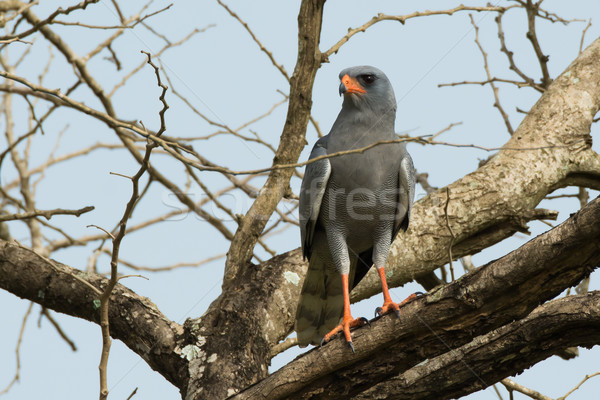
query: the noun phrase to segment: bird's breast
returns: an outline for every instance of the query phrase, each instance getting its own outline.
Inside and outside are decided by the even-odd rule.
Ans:
[[[364,154],[355,154],[340,157],[332,165],[332,170],[321,206],[320,221],[329,230],[334,230],[345,238],[349,247],[362,251],[372,247],[377,238],[379,232],[392,229],[398,198],[397,188],[398,176],[387,163],[382,163],[372,156],[365,159]]]

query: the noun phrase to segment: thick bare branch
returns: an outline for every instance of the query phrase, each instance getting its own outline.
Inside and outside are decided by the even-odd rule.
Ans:
[[[108,280],[102,276],[83,272],[54,261],[46,260],[25,248],[8,242],[0,241],[0,287],[22,298],[31,300],[47,308],[100,324],[100,294],[108,284]],[[113,338],[119,339],[175,385],[181,387],[187,380],[187,369],[185,361],[181,357],[181,347],[178,347],[178,341],[183,331],[181,327],[164,316],[148,298],[138,295],[118,283],[114,289],[110,299],[109,316],[111,323],[111,334]]]
[[[344,340],[335,340],[323,347],[309,352],[234,398],[235,400],[267,398],[271,399],[286,398],[350,398],[378,382],[384,381],[427,359],[431,359],[445,353],[452,354],[447,344],[454,348],[464,345],[476,337],[527,315],[541,303],[560,294],[565,288],[576,284],[598,266],[600,259],[600,197],[562,224],[550,231],[534,239],[508,255],[484,266],[454,282],[450,283],[403,307],[401,325],[393,315],[371,322],[371,327],[365,327],[352,332],[356,354],[350,353]],[[508,372],[496,380],[512,374]],[[437,393],[429,398],[439,398]],[[319,362],[327,358],[327,363]]]
[[[568,297],[542,305],[523,320],[516,321],[475,339],[468,344],[418,365],[395,377],[375,386],[353,398],[362,400],[381,398],[420,400],[435,398],[440,400],[457,398],[485,388],[503,377],[516,374],[570,346],[579,346],[590,347],[600,342],[600,292],[594,292],[587,295]],[[531,398],[549,400],[547,396],[534,396],[534,391],[527,391]],[[387,397],[379,397],[377,393],[385,393]]]

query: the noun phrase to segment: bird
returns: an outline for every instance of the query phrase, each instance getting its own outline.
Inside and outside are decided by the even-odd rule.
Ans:
[[[407,230],[415,191],[415,173],[413,163],[404,143],[400,142],[395,132],[396,102],[392,86],[386,75],[378,68],[364,65],[347,68],[340,72],[339,94],[343,97],[342,107],[329,133],[318,140],[310,153],[309,160],[316,160],[307,164],[299,195],[299,221],[303,256],[309,263],[297,309],[295,326],[298,344],[302,347],[312,344],[321,346],[342,331],[350,348],[354,352],[350,329],[367,324],[368,320],[361,318],[354,319],[351,314],[349,294],[374,264],[381,280],[384,304],[376,309],[376,316],[394,312],[400,318],[399,305],[391,300],[384,270],[391,244],[398,232]],[[383,141],[388,143],[375,145],[364,151],[323,158],[334,153],[360,149]]]

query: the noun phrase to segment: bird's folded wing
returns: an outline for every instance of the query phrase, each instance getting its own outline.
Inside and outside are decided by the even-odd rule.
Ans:
[[[392,239],[392,241],[401,229],[405,231],[408,227],[410,213],[414,199],[415,189],[415,172],[412,160],[404,145],[402,148],[402,157],[399,170],[399,180],[398,203],[394,223],[394,229]]]
[[[302,249],[304,257],[310,259],[313,236],[322,201],[331,171],[331,166],[328,159],[323,159],[314,162],[307,165],[301,187],[299,205],[299,213]],[[327,154],[325,138],[321,138],[314,146],[309,159],[313,159]]]

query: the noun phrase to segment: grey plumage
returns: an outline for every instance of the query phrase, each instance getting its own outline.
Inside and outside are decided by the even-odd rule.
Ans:
[[[398,232],[408,228],[410,210],[414,196],[414,171],[411,159],[403,143],[378,145],[364,152],[323,159],[307,165],[300,193],[299,215],[303,255],[310,260],[296,316],[296,328],[299,345],[318,344],[326,333],[339,324],[344,308],[341,274],[348,274],[349,288],[353,288],[366,273],[373,263],[379,268],[385,265],[391,243]],[[395,139],[396,102],[391,84],[383,72],[371,66],[347,68],[340,73],[340,94],[345,93],[342,108],[329,134],[318,140],[311,153],[310,159],[341,151],[362,148],[379,141]]]

